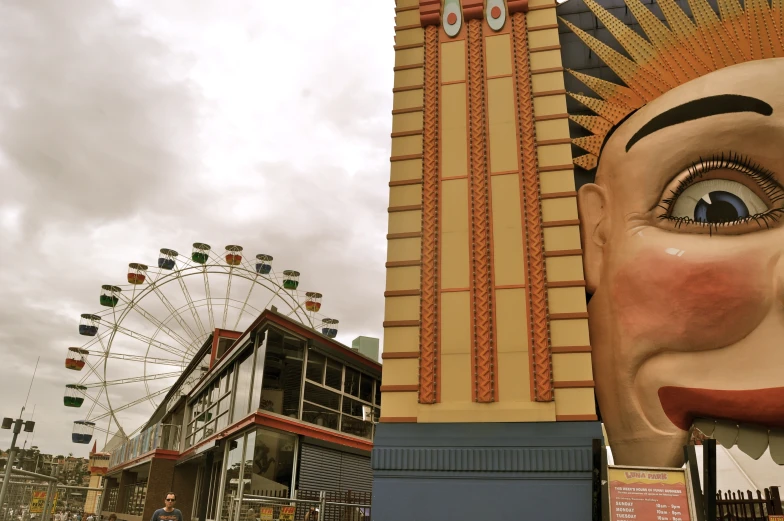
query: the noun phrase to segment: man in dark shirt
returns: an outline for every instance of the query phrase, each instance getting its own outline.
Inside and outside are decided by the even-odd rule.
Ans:
[[[152,516],[151,521],[183,521],[183,517],[181,511],[175,508],[174,507],[176,500],[176,495],[172,492],[166,493],[165,507],[155,511]]]

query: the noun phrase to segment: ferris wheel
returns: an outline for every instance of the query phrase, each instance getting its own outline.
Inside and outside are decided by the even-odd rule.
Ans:
[[[272,255],[259,254],[249,258],[241,246],[229,245],[219,254],[206,243],[194,243],[189,257],[167,248],[160,249],[156,267],[134,262],[128,265],[126,284],[102,284],[99,296],[100,311],[82,314],[78,331],[87,341],[80,346],[67,348],[65,368],[81,374],[65,387],[64,406],[84,409],[84,414],[74,424],[71,441],[85,444],[91,442],[95,431],[105,434],[105,444],[121,442],[131,438],[139,431],[177,379],[216,329],[243,332],[263,310],[274,306],[277,311],[333,339],[337,334],[337,320],[320,316],[322,294],[299,289],[300,273],[294,270],[274,271]]]

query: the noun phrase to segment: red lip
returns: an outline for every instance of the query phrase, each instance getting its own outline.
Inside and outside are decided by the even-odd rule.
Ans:
[[[658,393],[664,412],[673,424],[685,431],[689,429],[694,418],[724,419],[736,421],[740,423],[749,423],[771,427],[784,427],[784,387],[754,390],[724,390],[702,389],[667,386],[659,389]]]

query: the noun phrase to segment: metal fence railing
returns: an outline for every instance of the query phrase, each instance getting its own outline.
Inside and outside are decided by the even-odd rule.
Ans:
[[[246,495],[236,498],[232,517],[232,521],[369,521],[371,513],[371,504],[363,502],[352,502],[350,492],[345,494],[320,492],[296,491],[293,499],[270,496],[264,496]]]
[[[53,514],[58,511],[82,512],[84,510],[85,496],[78,499],[69,498],[71,492],[85,493],[91,491],[102,494],[103,489],[77,486],[70,486],[58,484],[56,478],[26,471],[19,469],[12,469],[3,506],[0,504],[0,521],[49,521],[53,518]],[[0,484],[4,481],[0,478]]]
[[[784,511],[778,487],[770,487],[761,491],[756,489],[756,498],[751,491],[747,490],[745,494],[739,490],[735,492],[729,491],[723,492],[718,490],[717,497],[717,519],[723,521],[765,521],[772,515],[783,515]]]

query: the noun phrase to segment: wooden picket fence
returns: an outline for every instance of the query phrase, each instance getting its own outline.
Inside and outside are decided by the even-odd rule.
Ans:
[[[755,498],[751,490],[747,490],[745,494],[741,491],[733,492],[729,491],[723,492],[718,490],[717,497],[717,521],[767,521],[769,515],[784,514],[782,510],[782,503],[778,487],[764,488],[764,493],[757,489]]]

